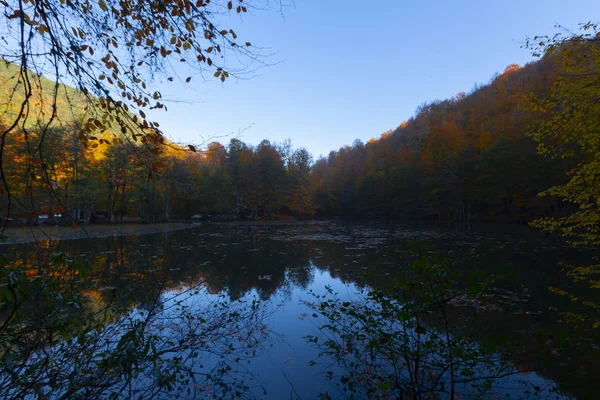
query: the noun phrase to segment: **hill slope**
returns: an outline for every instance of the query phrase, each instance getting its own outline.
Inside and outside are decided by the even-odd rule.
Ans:
[[[23,87],[18,78],[20,73],[19,67],[14,64],[0,61],[0,122],[5,124],[13,122],[18,113],[25,98]],[[29,101],[29,116],[26,127],[30,128],[39,123],[47,122],[52,113],[53,98],[55,89],[55,83],[45,77],[32,74],[29,80],[32,90],[32,96]],[[81,92],[74,88],[58,84],[56,100],[56,126],[67,126],[79,118],[85,116],[86,99]]]
[[[314,173],[316,177],[317,207],[324,214],[355,216],[374,216],[448,220],[471,220],[478,219],[495,220],[528,221],[538,216],[559,214],[568,210],[555,198],[539,198],[537,194],[550,186],[565,182],[567,172],[575,161],[553,160],[545,159],[537,154],[536,145],[527,135],[527,130],[542,115],[531,110],[527,100],[530,93],[544,97],[557,72],[555,65],[547,58],[522,67],[511,65],[488,84],[480,87],[468,94],[462,93],[448,100],[436,101],[422,106],[414,116],[394,130],[385,133],[378,139],[343,147],[317,162]]]

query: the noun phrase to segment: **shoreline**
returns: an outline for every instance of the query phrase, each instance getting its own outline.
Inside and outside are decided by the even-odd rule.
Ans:
[[[134,223],[127,223],[125,224],[104,224],[80,226],[74,229],[70,227],[56,226],[9,227],[6,227],[2,233],[2,239],[0,242],[0,247],[10,245],[28,243],[34,243],[39,241],[68,240],[116,236],[141,235],[147,234],[164,233],[182,230],[200,226],[198,223],[156,223],[152,224]]]

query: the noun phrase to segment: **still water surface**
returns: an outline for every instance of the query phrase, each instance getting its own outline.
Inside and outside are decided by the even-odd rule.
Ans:
[[[438,227],[317,223],[285,226],[221,225],[195,226],[166,232],[81,239],[41,241],[39,247],[31,243],[4,245],[0,250],[11,257],[33,263],[44,254],[59,251],[72,257],[85,257],[94,264],[95,289],[85,291],[93,307],[112,306],[116,319],[148,312],[158,297],[163,304],[162,319],[170,322],[154,327],[166,335],[174,335],[178,328],[173,326],[185,323],[176,306],[199,313],[213,303],[226,304],[243,312],[260,303],[260,332],[254,336],[243,357],[226,358],[235,364],[232,373],[245,382],[244,397],[275,399],[293,398],[312,399],[326,393],[333,398],[349,397],[337,378],[345,372],[340,364],[320,355],[322,348],[306,338],[322,335],[323,318],[310,305],[328,289],[345,301],[361,301],[370,288],[380,289],[402,276],[401,271],[412,261],[410,249],[414,240],[427,243],[429,253],[438,252],[460,260],[477,253],[476,263],[491,275],[510,274],[498,283],[498,290],[509,310],[479,307],[471,330],[500,332],[521,348],[519,353],[500,348],[497,354],[511,366],[512,374],[496,381],[485,398],[505,397],[518,398],[593,398],[599,389],[600,364],[598,346],[584,327],[576,328],[565,322],[551,307],[564,310],[572,306],[565,298],[549,293],[548,286],[580,290],[565,278],[558,265],[559,261],[574,263],[590,257],[590,251],[563,248],[545,237],[522,227],[510,227],[502,230],[479,227],[473,233]],[[200,398],[218,393],[211,385],[191,384],[189,393],[177,393],[177,398]],[[209,368],[222,359],[206,356],[194,368]],[[553,361],[540,363],[535,354],[551,354]],[[468,303],[456,307],[458,321],[467,311]],[[579,338],[558,344],[557,337]],[[214,349],[225,345],[215,340]],[[465,334],[457,328],[453,334]]]

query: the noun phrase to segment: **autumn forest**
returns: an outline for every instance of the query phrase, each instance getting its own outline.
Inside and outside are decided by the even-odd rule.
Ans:
[[[294,149],[291,142],[273,143],[266,140],[252,147],[238,138],[207,143],[203,149],[168,143],[164,145],[149,141],[132,146],[126,138],[107,130],[100,136],[83,135],[83,111],[78,115],[66,109],[75,89],[64,88],[62,122],[45,137],[44,146],[28,152],[39,140],[34,127],[10,138],[5,149],[3,168],[14,198],[11,215],[29,224],[38,223],[38,215],[59,215],[67,209],[74,215],[89,215],[92,211],[112,222],[119,222],[129,217],[151,222],[211,215],[226,219],[290,216],[350,217],[446,221],[485,221],[528,222],[540,217],[565,215],[573,208],[555,196],[539,197],[539,193],[552,186],[563,184],[568,180],[567,172],[579,162],[583,153],[567,159],[545,157],[540,154],[531,132],[535,123],[544,114],[534,108],[530,95],[546,98],[562,66],[551,56],[524,66],[511,65],[486,84],[477,85],[468,93],[462,92],[450,99],[433,101],[420,106],[413,117],[365,144],[359,140],[330,152],[328,156],[316,159],[304,148]],[[6,64],[1,72],[4,83],[12,82],[18,70]],[[4,195],[2,209],[7,210],[7,199]],[[63,218],[55,223],[72,223]],[[40,87],[40,101],[45,99]],[[25,184],[30,178],[34,185]]]

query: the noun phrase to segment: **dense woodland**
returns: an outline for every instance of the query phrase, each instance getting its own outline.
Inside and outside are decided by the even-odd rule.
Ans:
[[[55,222],[71,223],[72,217],[64,218],[65,211],[88,222],[91,211],[117,223],[131,217],[153,222],[210,215],[222,218],[261,218],[285,215],[304,216],[329,216],[467,221],[530,221],[538,217],[563,215],[571,210],[555,196],[537,196],[546,188],[568,182],[568,173],[584,155],[564,159],[539,156],[537,144],[527,133],[545,114],[532,107],[531,94],[544,99],[562,67],[552,56],[523,66],[511,65],[485,85],[476,85],[469,94],[461,93],[452,98],[420,105],[414,116],[397,127],[366,143],[359,140],[317,160],[304,148],[294,149],[290,142],[271,143],[266,139],[254,147],[234,137],[227,143],[211,142],[201,151],[171,143],[135,142],[109,128],[102,135],[90,136],[81,121],[90,121],[85,111],[76,107],[77,91],[65,87],[59,97],[59,122],[45,135],[42,147],[34,125],[8,137],[2,158],[5,179],[12,193],[10,205],[5,190],[2,194],[2,212],[30,224],[39,223],[39,215],[64,215]],[[1,66],[3,86],[8,87],[19,71],[10,64]],[[37,94],[42,104],[48,90],[39,87]],[[12,114],[9,106],[3,116]]]

